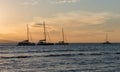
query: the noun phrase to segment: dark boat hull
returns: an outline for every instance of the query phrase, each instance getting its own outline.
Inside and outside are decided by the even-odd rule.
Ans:
[[[54,45],[69,45],[69,43],[57,43]]]
[[[54,45],[54,43],[39,43],[36,45]]]
[[[102,43],[104,44],[112,44],[108,41],[106,42]]]
[[[19,42],[17,46],[35,46],[35,43],[31,43],[29,42],[27,43]]]

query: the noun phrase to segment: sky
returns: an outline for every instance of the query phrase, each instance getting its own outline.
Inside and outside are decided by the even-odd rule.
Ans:
[[[50,42],[57,42],[61,40],[62,40],[61,33],[62,28],[64,29],[65,35],[65,41],[70,42],[104,42],[105,40],[105,35],[107,32],[109,41],[114,42],[120,42],[120,11],[119,6],[120,0],[0,0],[0,42],[9,42],[13,41],[14,42],[18,42],[23,40],[26,39],[26,25],[29,24],[30,34],[30,40],[34,42],[39,42],[37,41],[44,38],[43,33],[43,26],[41,25],[45,20],[47,32],[47,40]]]

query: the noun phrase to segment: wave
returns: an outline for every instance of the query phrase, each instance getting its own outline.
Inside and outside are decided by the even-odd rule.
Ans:
[[[104,53],[100,52],[101,53],[79,53],[67,54],[52,54],[42,56],[44,57],[58,57],[62,56],[66,57],[77,56],[82,56],[80,55],[84,56],[88,56],[89,55],[94,56],[98,56],[111,54],[115,55],[120,54],[120,52],[113,52],[115,53],[108,52]]]
[[[120,52],[116,52],[115,54],[120,54]]]
[[[0,58],[4,59],[8,59],[17,58],[31,58],[33,56],[14,56],[10,57],[0,57]]]
[[[102,55],[102,53],[92,53],[89,55]]]
[[[43,57],[54,57],[67,56],[74,56],[81,55],[85,55],[83,54],[49,54],[51,55],[47,55]]]
[[[17,59],[23,58],[27,58],[40,57],[68,57],[81,56],[89,56],[87,55],[96,56],[105,55],[112,54],[116,55],[120,54],[120,52],[112,52],[114,53],[108,52],[102,52],[98,53],[74,53],[70,54],[72,53],[64,54],[66,53],[60,54],[54,54],[40,55],[30,55],[26,56],[22,55],[18,56],[10,56],[12,57],[1,56],[0,59],[6,59],[19,58]]]

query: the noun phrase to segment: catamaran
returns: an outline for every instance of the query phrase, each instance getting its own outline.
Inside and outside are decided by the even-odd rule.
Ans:
[[[23,41],[18,43],[17,46],[32,46],[36,44],[31,42],[30,43],[29,36],[29,27],[27,23],[27,40],[23,40]]]
[[[68,45],[68,43],[65,43],[65,40],[64,31],[62,27],[62,41],[60,41],[57,43],[55,44],[58,45]]]
[[[43,23],[44,35],[44,39],[40,40],[39,41],[37,44],[38,45],[54,45],[54,43],[51,43],[47,42],[47,39],[46,34],[47,36],[46,31],[46,25],[44,21]]]
[[[106,40],[105,38],[106,41],[102,44],[111,44],[111,42],[109,42],[108,37],[108,33],[106,33]]]

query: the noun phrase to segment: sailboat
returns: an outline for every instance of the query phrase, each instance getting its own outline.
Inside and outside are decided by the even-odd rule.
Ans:
[[[110,44],[112,43],[108,41],[108,34],[106,32],[106,41],[102,44]]]
[[[37,44],[38,45],[54,45],[54,43],[48,43],[47,40],[46,34],[47,36],[46,31],[46,27],[45,22],[43,22],[44,34],[44,39],[40,40],[39,41]]]
[[[64,29],[62,27],[62,41],[60,41],[57,43],[55,44],[58,45],[68,45],[68,43],[65,43],[65,38],[64,33]]]
[[[36,44],[31,42],[29,40],[29,28],[27,23],[27,40],[23,40],[23,41],[18,43],[17,46],[32,46]]]

